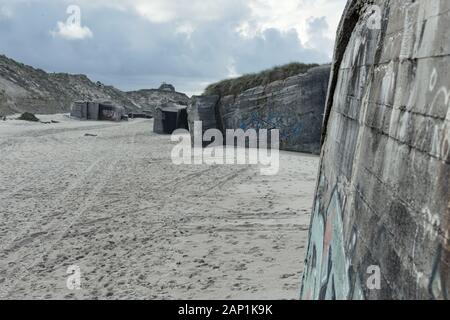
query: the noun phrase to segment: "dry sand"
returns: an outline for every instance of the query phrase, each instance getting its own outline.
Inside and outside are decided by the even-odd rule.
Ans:
[[[99,122],[81,122],[68,119],[64,115],[40,116],[43,120],[59,120],[58,124],[29,123],[18,121],[0,121],[0,298],[15,299],[298,299],[318,161],[318,157],[282,151],[280,173],[275,176],[261,176],[258,166],[174,166],[169,158],[173,144],[169,136],[152,134],[152,120],[137,120],[121,123]],[[66,286],[67,270],[72,264],[81,268],[81,290],[70,291]]]

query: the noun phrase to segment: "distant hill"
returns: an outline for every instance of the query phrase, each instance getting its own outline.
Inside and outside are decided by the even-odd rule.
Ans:
[[[65,73],[49,73],[15,61],[3,55],[0,55],[0,115],[28,112],[47,114],[68,112],[73,101],[80,100],[106,100],[125,107],[130,111],[148,110],[152,111],[159,105],[166,102],[174,102],[180,104],[188,104],[190,99],[187,95],[173,91],[155,89],[124,92],[114,87],[93,82],[86,75],[73,75]]]

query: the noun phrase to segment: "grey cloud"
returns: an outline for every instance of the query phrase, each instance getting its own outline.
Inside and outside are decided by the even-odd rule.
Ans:
[[[310,40],[307,45],[311,47],[322,51],[331,53],[334,45],[333,40],[326,36],[326,32],[328,31],[329,27],[327,22],[326,17],[313,17],[308,20],[308,25],[307,32],[311,35]]]
[[[221,20],[196,22],[195,29],[189,38],[184,34],[176,32],[177,25],[189,22],[188,18],[167,23],[152,23],[134,12],[96,7],[83,9],[82,24],[88,26],[93,34],[93,38],[77,41],[70,41],[51,36],[51,30],[55,30],[58,21],[65,21],[66,3],[51,1],[21,2],[14,6],[13,17],[0,18],[0,52],[22,62],[53,72],[85,73],[92,78],[127,90],[141,88],[156,87],[163,81],[172,82],[178,89],[190,92],[200,92],[206,83],[228,77],[231,62],[238,73],[254,72],[276,65],[295,61],[324,63],[328,61],[327,51],[307,49],[303,47],[295,30],[284,32],[274,29],[268,29],[256,37],[244,38],[236,31],[236,27],[248,18],[250,13],[245,1],[239,2]],[[310,22],[310,26],[315,30],[322,30],[327,22],[319,19]]]

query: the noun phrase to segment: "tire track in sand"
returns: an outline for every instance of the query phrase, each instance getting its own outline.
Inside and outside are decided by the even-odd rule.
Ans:
[[[58,230],[61,225],[65,226],[51,243],[50,246],[44,247],[44,252],[34,252],[34,255],[40,255],[38,259],[34,260],[30,265],[20,265],[15,267],[12,272],[7,275],[0,289],[0,297],[7,297],[15,288],[20,281],[28,274],[30,274],[30,270],[42,261],[64,237],[70,229],[92,205],[110,178],[116,171],[114,169],[123,157],[122,148],[116,146],[114,154],[114,161],[111,161],[106,171],[103,167],[100,173],[100,179],[96,180],[96,183],[89,195],[83,203],[69,218],[73,217],[69,223],[65,221],[54,223],[45,231],[34,234],[28,243],[35,241],[38,236],[58,234]],[[103,156],[101,159],[96,160],[90,167],[91,168],[90,173],[102,161],[106,159],[111,159],[111,154]],[[77,179],[76,185],[81,185],[82,179]],[[136,134],[131,137],[132,142],[134,142]],[[122,141],[121,145],[127,145],[127,141]],[[65,195],[69,194],[68,190],[66,190]],[[65,197],[59,197],[62,201]],[[90,177],[87,174],[84,178]],[[93,148],[95,148],[95,144],[93,144]],[[30,233],[28,229],[26,233]],[[108,174],[105,175],[105,170]],[[20,241],[23,242],[25,238]]]

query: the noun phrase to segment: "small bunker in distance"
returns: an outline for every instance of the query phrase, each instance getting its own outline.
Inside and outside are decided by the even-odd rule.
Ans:
[[[125,113],[125,109],[122,107],[113,105],[112,103],[106,102],[77,101],[72,104],[70,116],[82,120],[96,120],[117,121],[121,121]]]
[[[154,120],[154,132],[160,134],[172,134],[175,130],[180,129],[189,129],[188,120],[187,110],[187,106],[173,104],[171,105],[157,108],[155,113]]]

